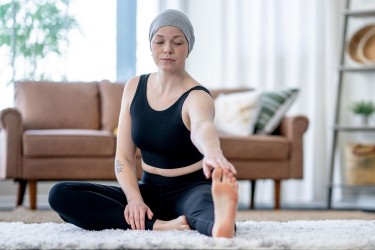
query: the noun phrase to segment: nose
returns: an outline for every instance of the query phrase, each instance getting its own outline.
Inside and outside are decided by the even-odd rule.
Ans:
[[[164,53],[166,54],[170,54],[174,51],[173,50],[171,43],[167,42],[166,44],[165,42]]]

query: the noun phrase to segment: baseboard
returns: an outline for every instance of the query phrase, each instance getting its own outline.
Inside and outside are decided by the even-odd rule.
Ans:
[[[0,196],[0,210],[7,210],[16,208],[16,197],[14,196]],[[37,206],[38,210],[40,210],[51,209],[48,202],[48,195],[38,195],[37,198]],[[29,197],[27,196],[25,196],[23,204],[24,207],[28,208],[30,203]]]
[[[16,204],[16,200],[14,196],[0,196],[0,209],[5,209],[14,208]]]

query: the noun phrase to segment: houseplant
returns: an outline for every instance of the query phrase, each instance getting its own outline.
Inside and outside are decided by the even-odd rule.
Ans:
[[[39,80],[50,79],[52,73],[41,64],[46,64],[45,59],[54,55],[53,60],[56,64],[56,58],[62,55],[68,44],[68,32],[73,29],[78,28],[78,23],[74,17],[68,13],[70,0],[30,0],[26,1],[20,0],[9,0],[3,2],[0,6],[0,48],[3,56],[8,58],[5,70],[4,67],[0,73],[7,75],[7,80],[8,84],[12,83],[15,79],[28,79]],[[62,73],[59,78],[64,79],[64,75]]]
[[[362,119],[363,125],[367,126],[369,122],[369,118],[375,111],[375,105],[373,101],[368,101],[362,100],[360,101],[354,102],[350,108],[354,114],[359,115],[363,118]]]

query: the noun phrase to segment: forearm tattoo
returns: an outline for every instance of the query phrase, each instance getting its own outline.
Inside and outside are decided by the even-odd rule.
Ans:
[[[116,175],[124,171],[123,170],[124,165],[120,160],[116,160],[115,165],[115,169]]]

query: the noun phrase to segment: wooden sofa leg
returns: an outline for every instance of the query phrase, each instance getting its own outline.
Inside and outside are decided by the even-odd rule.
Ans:
[[[17,199],[17,206],[22,206],[24,199],[25,192],[26,190],[27,180],[17,180],[18,184]]]
[[[250,181],[251,183],[251,190],[250,205],[250,209],[254,209],[255,206],[254,205],[255,188],[256,180],[252,180]]]
[[[281,184],[281,180],[274,180],[274,185],[275,191],[274,189],[275,199],[275,209],[280,209],[280,200]]]
[[[37,193],[37,181],[32,180],[34,181],[29,181],[29,190],[30,204],[30,208],[31,210],[35,210],[36,209]]]

